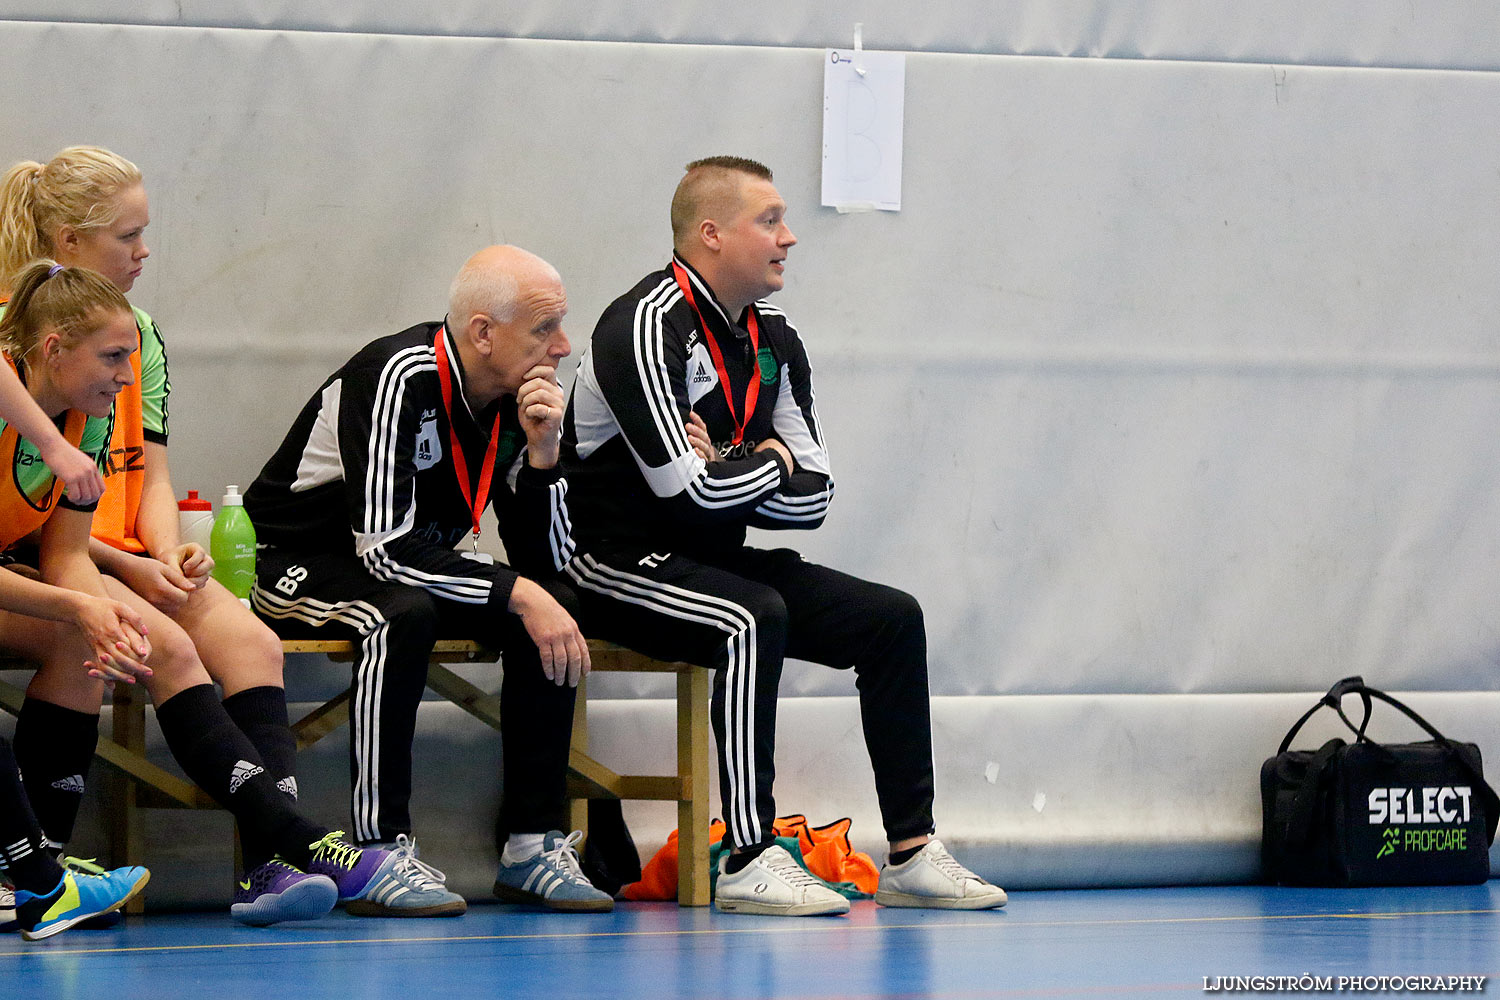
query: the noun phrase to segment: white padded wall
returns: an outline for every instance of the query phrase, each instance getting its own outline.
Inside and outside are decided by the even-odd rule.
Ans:
[[[521,0],[500,4],[479,0],[410,0],[396,5],[369,0],[3,0],[0,18],[214,27],[254,27],[319,31],[482,36],[823,48],[852,46],[853,24],[863,22],[867,47],[919,51],[1373,66],[1493,69],[1500,63],[1500,14],[1484,0],[1422,4],[1401,0],[1334,0],[1311,7],[1295,0],[1185,4],[1168,0],[964,0],[936,5],[915,5],[897,0],[830,0],[826,2],[701,0],[688,4],[649,3],[642,0],[601,4],[577,0]]]
[[[10,24],[5,92],[31,93],[57,64],[74,65],[80,85],[47,92],[0,140],[7,161],[87,138],[123,150],[143,164],[153,199],[155,252],[135,296],[164,325],[174,365],[174,461],[183,487],[249,479],[315,381],[365,339],[439,314],[448,276],[471,250],[495,239],[519,242],[554,260],[570,283],[573,336],[581,346],[604,303],[665,256],[665,205],[681,163],[705,150],[740,149],[775,164],[800,237],[782,300],[810,342],[841,492],[826,529],[797,541],[812,554],[913,589],[929,608],[939,693],[1250,690],[1320,687],[1329,673],[1367,671],[1395,687],[1473,686],[1484,676],[1498,637],[1488,576],[1500,545],[1495,466],[1482,444],[1500,414],[1495,344],[1499,139],[1488,125],[1499,78],[1492,74],[926,55],[911,58],[905,212],[846,217],[817,207],[819,57],[810,50],[428,38],[234,30]],[[703,100],[701,81],[724,80],[723,101]]]

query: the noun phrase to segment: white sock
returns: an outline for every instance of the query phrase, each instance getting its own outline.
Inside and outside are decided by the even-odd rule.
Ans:
[[[513,864],[535,857],[541,853],[545,835],[541,833],[527,834],[512,833],[508,838],[501,857],[502,863]]]

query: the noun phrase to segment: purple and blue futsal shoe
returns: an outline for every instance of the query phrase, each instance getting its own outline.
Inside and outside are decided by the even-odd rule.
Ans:
[[[338,902],[338,887],[328,876],[304,872],[277,857],[259,866],[238,883],[230,914],[234,919],[250,926],[266,926],[284,921],[317,919],[329,913]]]

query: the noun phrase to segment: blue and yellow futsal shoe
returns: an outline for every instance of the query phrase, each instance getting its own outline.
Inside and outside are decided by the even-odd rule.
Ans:
[[[148,883],[150,875],[147,869],[136,865],[95,875],[67,869],[57,886],[44,895],[17,888],[16,893],[16,916],[23,938],[29,941],[44,939],[101,914],[118,910]]]
[[[103,875],[107,873],[106,869],[96,863],[96,859],[83,859],[66,855],[59,857],[59,863],[64,870],[89,875]],[[91,930],[108,929],[118,925],[123,918],[123,914],[118,909],[90,918],[75,925],[73,929],[87,929]]]

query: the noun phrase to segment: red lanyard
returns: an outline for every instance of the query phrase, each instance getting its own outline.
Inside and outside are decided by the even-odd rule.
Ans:
[[[687,274],[682,266],[674,259],[672,266],[677,283],[694,312],[709,348],[734,429],[733,445],[741,444],[746,425],[755,411],[759,389],[758,323],[753,305],[747,309],[748,319],[747,327],[755,364],[750,377],[746,393],[743,418],[736,417],[734,403],[722,353],[695,301]]]
[[[453,406],[453,391],[449,360],[445,344],[445,326],[439,326],[434,343],[442,400],[447,417],[451,453],[461,492],[471,511],[474,542],[476,546],[480,533],[480,516],[488,502],[501,425],[501,411],[498,406],[480,475],[477,496],[473,493],[465,455],[456,433]]]

